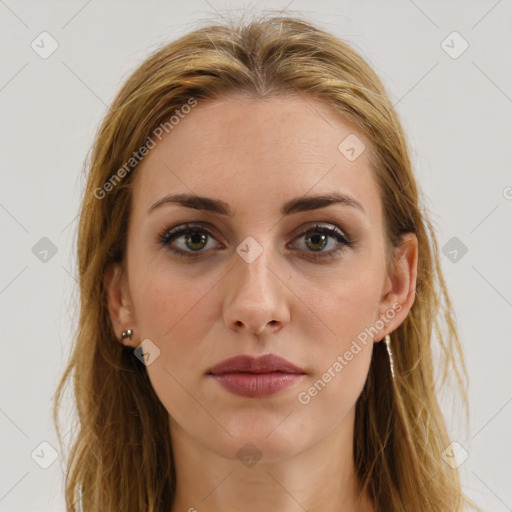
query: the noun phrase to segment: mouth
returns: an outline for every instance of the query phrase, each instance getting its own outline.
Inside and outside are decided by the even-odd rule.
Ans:
[[[289,388],[297,383],[306,375],[305,371],[288,361],[271,353],[263,356],[257,357],[242,355],[228,359],[209,369],[207,375],[211,377],[226,390],[237,395],[250,398],[261,398],[270,396]]]

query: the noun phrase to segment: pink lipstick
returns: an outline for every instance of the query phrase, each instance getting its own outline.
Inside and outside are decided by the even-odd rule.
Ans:
[[[305,375],[304,371],[281,357],[271,354],[256,357],[241,355],[230,358],[209,369],[207,373],[213,377],[223,388],[232,393],[241,396],[252,398],[261,398],[273,395],[294,385]]]

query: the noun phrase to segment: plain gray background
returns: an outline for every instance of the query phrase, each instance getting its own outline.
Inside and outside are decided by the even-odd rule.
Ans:
[[[429,202],[443,255],[442,264],[454,304],[470,377],[471,420],[466,432],[456,411],[445,403],[451,437],[470,455],[460,467],[466,492],[486,511],[512,511],[512,427],[512,271],[512,170],[512,1],[348,1],[304,0],[252,3],[239,1],[207,0],[130,2],[90,0],[61,2],[0,0],[0,29],[2,66],[0,71],[1,143],[0,219],[2,246],[0,274],[1,339],[2,343],[0,403],[0,511],[63,511],[62,459],[60,455],[46,470],[41,467],[52,462],[52,447],[59,450],[50,415],[51,398],[66,361],[76,317],[76,294],[74,250],[76,220],[82,188],[81,169],[96,130],[124,79],[158,46],[196,28],[198,21],[237,12],[267,8],[292,10],[348,41],[374,66],[389,90],[407,132],[416,175]],[[40,54],[51,49],[52,38],[59,46],[47,59]]]

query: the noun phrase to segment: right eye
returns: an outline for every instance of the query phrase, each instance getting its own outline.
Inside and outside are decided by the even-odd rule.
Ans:
[[[158,242],[174,253],[186,257],[196,257],[205,252],[203,249],[210,249],[214,247],[208,247],[209,240],[214,240],[213,235],[205,228],[188,224],[185,224],[171,229],[167,229],[158,236]],[[180,240],[181,248],[174,245]]]

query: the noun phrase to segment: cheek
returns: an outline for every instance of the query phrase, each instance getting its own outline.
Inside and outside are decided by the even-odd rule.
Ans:
[[[362,332],[374,324],[380,301],[380,291],[375,285],[375,281],[364,276],[361,276],[339,286],[335,294],[336,299],[326,311],[328,311],[332,322],[334,322],[334,329],[338,336],[344,343],[355,338]]]
[[[361,328],[367,316],[363,314],[360,310],[354,309],[350,317],[346,311],[343,318],[338,316],[338,322],[335,326],[339,334],[336,343],[324,344],[315,349],[315,372],[298,392],[296,399],[300,412],[306,422],[310,421],[325,434],[334,426],[339,424],[352,412],[365,384],[369,369],[374,344],[372,339]],[[335,319],[331,322],[334,326]]]
[[[326,349],[338,351],[344,351],[357,336],[374,325],[376,320],[382,292],[380,285],[382,278],[382,273],[378,265],[364,264],[348,264],[338,271],[329,276],[328,280],[310,282],[304,285],[300,294],[304,301],[322,322],[325,327],[326,336],[322,338]]]
[[[208,351],[215,351],[215,343],[207,345],[201,341],[207,339],[215,318],[219,318],[219,313],[212,301],[209,291],[217,280],[202,279],[198,281],[168,271],[139,280],[136,308],[138,326],[142,337],[151,339],[160,350],[159,357],[146,368],[153,388],[159,399],[173,419],[180,424],[188,424],[196,419],[213,433],[219,427],[208,416],[199,404],[204,402],[201,392],[203,374],[206,369],[204,361],[209,361]]]
[[[178,386],[177,381],[186,384],[198,376],[203,369],[204,361],[210,361],[208,351],[215,351],[215,343],[205,344],[203,340],[209,339],[209,333],[213,324],[219,320],[221,314],[218,303],[213,300],[213,289],[218,281],[218,277],[214,275],[195,278],[183,272],[177,272],[175,268],[157,269],[153,265],[153,271],[139,273],[132,290],[136,320],[141,339],[150,339],[160,349],[160,355],[154,365],[148,366],[148,374],[155,379],[155,388],[157,392],[164,381],[165,388]],[[169,381],[170,374],[176,377],[177,382]]]
[[[381,290],[379,286],[382,276],[380,266],[366,261],[359,261],[351,265],[347,265],[333,276],[329,282],[320,287],[309,287],[309,291],[304,289],[302,296],[306,298],[309,307],[323,321],[319,325],[320,330],[314,341],[314,349],[315,373],[306,385],[299,390],[298,403],[305,408],[304,413],[312,418],[317,416],[331,419],[326,424],[331,424],[341,420],[354,405],[364,386],[369,369],[374,344],[373,340],[375,323],[377,319]]]
[[[160,265],[157,269],[155,264],[152,271],[148,269],[138,273],[131,290],[134,303],[134,310],[138,327],[143,336],[158,339],[167,339],[175,330],[183,330],[184,326],[192,324],[199,324],[208,318],[204,315],[212,316],[212,306],[209,293],[214,287],[218,279],[215,275],[192,276],[176,267]],[[204,305],[210,303],[209,307]]]

